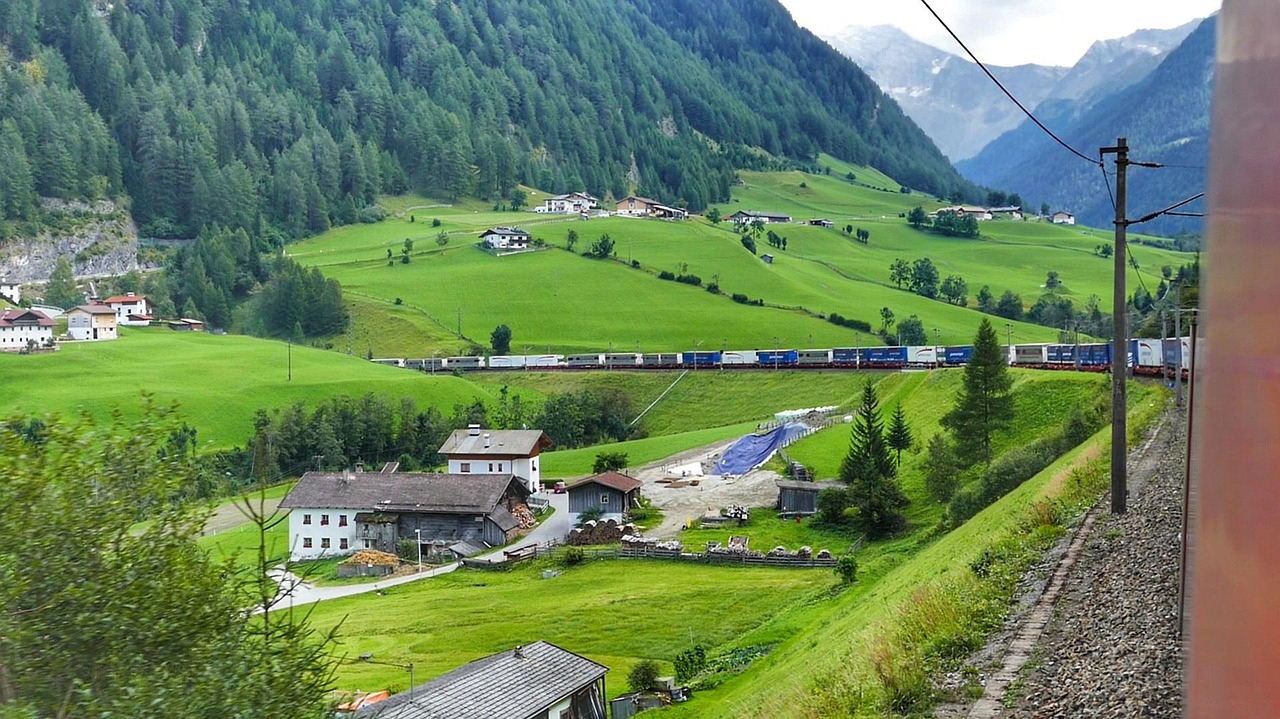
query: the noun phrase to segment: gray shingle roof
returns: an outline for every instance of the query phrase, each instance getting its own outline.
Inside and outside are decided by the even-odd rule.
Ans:
[[[471,435],[468,430],[454,430],[439,450],[440,454],[512,456],[531,456],[537,448],[551,446],[551,440],[540,430],[501,430],[481,429],[477,435]],[[486,436],[489,446],[485,448]]]
[[[609,668],[544,641],[540,641],[520,648],[521,657],[511,650],[480,659],[414,688],[411,692],[403,692],[357,712],[356,717],[376,717],[380,719],[526,719],[538,716],[562,699],[590,685],[605,675]]]
[[[432,513],[473,513],[486,514],[492,511],[513,483],[527,494],[523,484],[514,475],[403,473],[333,473],[307,472],[280,504],[285,508],[312,508],[359,509]]]
[[[594,484],[608,487],[627,494],[643,486],[641,481],[614,471],[609,471],[587,477],[569,486],[569,490],[575,490],[589,484]]]
[[[832,488],[840,488],[846,486],[841,482],[834,480],[817,481],[813,482],[777,479],[775,482],[776,486],[781,489],[787,489],[808,490],[818,492]]]

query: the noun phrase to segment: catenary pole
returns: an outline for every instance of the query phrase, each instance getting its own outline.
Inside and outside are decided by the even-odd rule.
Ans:
[[[1115,237],[1113,315],[1111,485],[1111,510],[1113,514],[1124,514],[1127,508],[1127,424],[1126,420],[1128,351],[1127,342],[1126,246],[1128,221],[1126,215],[1128,154],[1127,139],[1121,136],[1114,147],[1103,147],[1100,151],[1103,155],[1116,154]]]

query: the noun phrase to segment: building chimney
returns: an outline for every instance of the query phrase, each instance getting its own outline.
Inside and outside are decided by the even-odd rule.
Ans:
[[[480,424],[468,424],[468,434],[471,436],[479,436],[480,432]]]
[[[348,468],[343,470],[342,476],[342,480],[344,483],[350,481],[353,477],[352,471]]]
[[[490,434],[486,433],[484,435],[484,448],[490,448],[491,441]]]
[[[517,645],[514,651],[514,657],[521,659],[525,658],[523,649],[524,649],[522,645]]]
[[[358,461],[356,464],[356,471],[362,473],[365,471],[365,466],[363,461]]]

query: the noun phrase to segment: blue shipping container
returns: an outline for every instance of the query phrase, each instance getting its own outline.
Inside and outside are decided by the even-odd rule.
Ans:
[[[958,346],[956,347],[948,347],[944,349],[943,360],[944,364],[967,364],[972,357],[973,350],[973,346]]]
[[[1106,343],[1098,343],[1080,345],[1079,350],[1080,359],[1079,364],[1083,367],[1093,367],[1108,366],[1111,364],[1112,346]]]
[[[871,348],[867,350],[866,363],[870,365],[900,365],[906,363],[908,351],[904,345],[899,347],[889,347]]]
[[[865,362],[866,351],[855,348],[835,348],[833,351],[833,363],[845,365],[856,365]],[[861,359],[858,358],[861,354]]]
[[[798,363],[798,350],[776,350],[772,351],[764,350],[762,351],[757,351],[757,362],[761,367],[792,366]]]
[[[1075,345],[1050,345],[1048,348],[1048,362],[1060,364],[1074,364],[1075,356]]]
[[[683,365],[690,366],[716,366],[721,363],[722,355],[721,351],[701,351],[697,352],[687,352],[681,353],[681,359]]]

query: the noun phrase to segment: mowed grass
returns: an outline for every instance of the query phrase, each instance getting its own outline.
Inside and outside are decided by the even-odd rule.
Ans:
[[[748,434],[755,431],[757,423],[752,421],[727,426],[717,427],[569,450],[554,451],[543,454],[541,472],[544,477],[551,479],[583,476],[591,473],[595,457],[599,452],[622,452],[628,454],[628,466],[633,468],[670,457],[679,453]]]
[[[712,647],[722,645],[768,622],[770,618],[807,601],[834,582],[831,572],[730,567],[708,567],[644,560],[594,561],[568,569],[554,579],[541,579],[543,565],[523,566],[506,573],[465,570],[393,588],[383,596],[368,594],[319,604],[311,616],[312,625],[322,630],[341,624],[338,654],[351,658],[370,652],[378,661],[414,665],[419,683],[483,656],[540,640],[548,641],[610,667],[607,684],[610,697],[626,692],[626,673],[638,661],[649,658],[663,663],[663,674],[670,673],[672,657],[695,642]],[[338,667],[336,688],[342,690],[406,689],[409,677],[403,669],[351,662]]]
[[[363,359],[303,346],[286,347],[285,343],[243,336],[179,333],[161,328],[123,329],[120,340],[90,343],[64,343],[57,353],[29,356],[0,353],[0,416],[69,415],[83,410],[100,417],[118,409],[127,417],[140,414],[144,392],[150,394],[158,405],[177,404],[178,414],[198,432],[197,440],[201,449],[222,448],[245,442],[251,433],[255,410],[281,408],[297,402],[312,404],[334,394],[362,395],[368,393],[413,397],[420,407],[435,406],[449,412],[455,404],[492,399],[466,380],[450,376],[434,377],[371,363]],[[292,354],[292,380],[287,372],[290,350]]]

